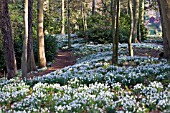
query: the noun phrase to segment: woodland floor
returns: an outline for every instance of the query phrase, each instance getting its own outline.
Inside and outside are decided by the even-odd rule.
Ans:
[[[74,56],[75,55],[71,52],[73,51],[65,50],[59,50],[57,54],[56,55],[54,62],[52,63],[50,67],[49,66],[46,70],[35,73],[28,74],[28,79],[30,79],[36,76],[41,76],[47,74],[56,70],[64,68],[64,67],[74,65],[76,62],[76,58],[78,57]],[[158,57],[160,52],[161,51],[153,50],[155,49],[139,48],[133,48],[134,50],[134,55],[137,56],[145,56]],[[3,73],[0,74],[1,76]]]
[[[47,74],[56,70],[64,68],[64,67],[74,65],[76,62],[76,58],[73,54],[72,51],[68,50],[59,50],[58,53],[57,53],[54,61],[51,65],[51,66],[47,68],[48,69],[37,73],[33,73],[28,75],[29,78],[32,78],[36,76],[41,76]]]
[[[52,64],[47,70],[40,72],[32,74],[31,74],[27,77],[32,78],[36,76],[41,76],[47,74],[51,72],[65,67],[68,66],[74,65],[76,62],[76,56],[73,55],[72,51],[63,50],[59,50],[55,58],[54,64],[53,62]],[[153,49],[141,48],[134,48],[134,55],[139,56],[148,56],[155,57],[155,58],[159,56],[160,51],[157,51]]]

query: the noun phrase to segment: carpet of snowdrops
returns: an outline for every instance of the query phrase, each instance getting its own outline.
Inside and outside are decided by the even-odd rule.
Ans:
[[[141,57],[137,56],[131,57],[127,56],[128,51],[125,51],[128,46],[125,44],[119,44],[119,66],[115,66],[110,63],[112,55],[111,44],[99,44],[95,45],[91,43],[87,44],[83,43],[74,43],[74,41],[79,42],[78,39],[72,40],[74,54],[82,57],[78,59],[76,64],[72,66],[69,66],[40,77],[36,77],[31,80],[28,80],[26,83],[18,79],[4,80],[0,80],[0,112],[29,113],[39,113],[37,112],[46,113],[56,113],[54,112],[63,113],[117,113],[122,112],[141,113],[145,113],[153,111],[170,112],[170,66],[165,59],[158,60],[158,58],[146,57]],[[138,43],[133,45],[133,47],[148,48],[159,50],[163,49],[162,45],[153,44],[145,43]],[[64,43],[63,40],[66,40],[65,37],[56,36],[60,43],[59,43],[61,48]],[[133,62],[134,66],[124,66],[124,62]]]

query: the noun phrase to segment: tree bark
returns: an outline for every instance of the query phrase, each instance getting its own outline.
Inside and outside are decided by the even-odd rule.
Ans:
[[[118,43],[119,29],[119,17],[120,13],[119,4],[119,0],[115,0],[114,2],[114,6],[113,4],[113,0],[111,2],[111,6],[112,10],[111,8],[112,16],[112,32],[113,46],[113,51],[112,60],[112,64],[118,65]]]
[[[82,2],[81,5],[81,13],[83,26],[83,31],[85,32],[87,29],[87,24],[86,13],[85,6],[85,2]]]
[[[160,11],[162,26],[162,30],[163,34],[162,35],[163,39],[164,51],[164,56],[169,62],[170,60],[170,39],[169,35],[170,37],[170,31],[169,33],[170,29],[170,1],[168,0],[158,0],[159,7]]]
[[[35,61],[33,49],[33,44],[32,33],[33,35],[32,26],[32,12],[33,4],[33,0],[29,0],[28,3],[28,53],[27,58],[28,56],[28,61],[27,72],[34,71],[36,70],[36,66]]]
[[[45,50],[44,39],[43,24],[44,19],[43,16],[43,0],[38,0],[38,18],[37,16],[38,22],[38,28],[37,26],[38,30],[38,39],[39,49],[38,47],[39,53],[39,66],[40,68],[45,67],[46,67],[46,63]]]
[[[10,18],[8,10],[8,1],[6,0],[0,0],[0,27],[2,35],[3,50],[4,52],[5,62],[7,70],[8,75],[7,77],[8,79],[12,78],[17,74],[17,70],[16,61],[14,50],[14,42],[12,36],[12,29],[11,25]]]
[[[115,38],[116,24],[116,10],[117,12],[116,8],[117,4],[116,6],[116,0],[114,1],[115,0],[111,0],[111,9],[112,23],[112,27],[111,31],[113,44],[112,49],[113,53],[112,54],[112,64],[114,64],[114,59],[115,61],[114,56],[115,58],[114,48]]]
[[[139,0],[134,0],[134,6],[133,11],[134,21],[134,25],[133,29],[134,27],[133,32],[133,38],[135,42],[138,42],[137,35],[137,30],[138,32],[137,28],[138,30],[138,24],[139,20],[138,22],[139,16]]]
[[[68,47],[70,50],[71,46],[71,40],[70,27],[70,0],[68,0],[68,16],[67,14],[68,18],[68,24],[67,22],[68,26]]]
[[[139,30],[140,34],[140,42],[144,39],[145,35],[145,29],[144,31],[145,26],[144,25],[144,0],[141,0],[140,3],[140,7],[139,20],[140,32]]]
[[[95,13],[95,7],[96,3],[95,5],[95,0],[92,0],[92,15],[96,14]]]
[[[87,29],[87,20],[86,7],[86,3],[83,4],[84,6],[83,10],[84,8],[84,22],[85,32]]]
[[[22,70],[22,78],[25,82],[26,81],[27,73],[27,53],[28,39],[28,0],[25,0],[24,3],[24,38],[22,52],[21,68]]]
[[[134,19],[133,21],[133,15],[132,4],[132,0],[128,0],[129,3],[128,3],[130,15],[130,24],[131,22],[130,27],[130,33],[128,43],[129,54],[132,58],[134,54],[133,55],[132,41],[132,40],[133,26],[134,28],[133,23]]]
[[[64,11],[65,13],[64,6],[64,0],[62,0],[62,8],[61,13],[62,23],[61,34],[65,34],[65,15]]]

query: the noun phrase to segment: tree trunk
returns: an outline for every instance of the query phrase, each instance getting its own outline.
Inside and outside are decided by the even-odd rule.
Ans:
[[[68,0],[68,47],[70,50],[71,46],[71,40],[70,27],[70,0]]]
[[[145,29],[144,22],[144,0],[141,0],[140,3],[140,16],[139,14],[140,18],[139,16],[140,20],[139,24],[140,22],[139,26],[140,24],[140,31],[141,37],[140,41],[142,41],[145,37],[145,32],[144,27]]]
[[[7,78],[9,79],[14,77],[17,73],[16,58],[15,59],[14,48],[14,42],[12,36],[12,29],[9,15],[8,8],[8,1],[6,0],[0,0],[0,27],[2,35],[3,50],[4,52],[5,62],[7,70],[8,75]]]
[[[112,64],[114,64],[114,59],[115,61],[114,56],[115,58],[114,48],[115,38],[116,24],[116,10],[117,12],[116,8],[117,4],[116,6],[116,0],[111,0],[111,9],[112,23],[112,27],[111,31],[113,44],[112,49],[113,52],[112,57]]]
[[[170,37],[170,31],[169,33],[170,29],[170,1],[168,0],[158,0],[159,7],[161,16],[162,28],[163,36],[162,34],[163,39],[164,49],[164,56],[169,62],[170,60],[170,39],[169,35]]]
[[[25,0],[24,3],[24,38],[22,52],[21,68],[22,70],[22,78],[25,82],[26,81],[27,73],[27,48],[28,44],[27,46],[28,42],[28,0]]]
[[[45,52],[44,39],[43,24],[43,19],[44,21],[43,16],[43,0],[38,0],[38,19],[37,17],[38,21],[38,28],[37,26],[38,30],[38,39],[39,49],[38,47],[39,53],[39,66],[40,68],[45,67],[46,67],[46,61]]]
[[[28,56],[28,61],[27,72],[34,71],[36,70],[36,66],[34,57],[33,46],[32,32],[33,34],[32,29],[32,12],[33,4],[33,0],[29,0],[28,3],[28,53],[27,58]]]
[[[62,8],[61,13],[62,23],[61,34],[65,34],[65,15],[64,11],[65,13],[64,6],[64,0],[62,0]]]
[[[92,15],[96,14],[95,13],[95,7],[96,3],[95,5],[95,0],[92,0]]]
[[[114,2],[114,6],[113,4],[113,0],[111,2],[112,7],[111,5],[112,9],[111,11],[112,13],[112,31],[113,45],[113,51],[112,60],[112,64],[118,65],[118,43],[119,29],[119,16],[120,12],[119,5],[119,0],[115,0]]]
[[[85,32],[87,29],[87,20],[86,7],[86,3],[84,3],[84,9],[83,7],[84,11],[84,22]]]
[[[85,33],[84,26],[84,20],[83,7],[83,3],[81,3],[81,14],[82,22],[83,30]]]
[[[138,24],[139,20],[138,22],[139,16],[139,0],[134,0],[134,6],[133,11],[134,21],[134,25],[133,29],[134,27],[133,32],[133,38],[135,42],[138,42],[137,35],[137,30],[138,32],[137,28],[138,30]]]
[[[134,19],[133,21],[133,15],[132,4],[132,0],[128,0],[129,3],[128,3],[130,15],[130,23],[131,21],[130,28],[130,33],[128,43],[129,54],[132,58],[134,54],[133,55],[132,41],[132,40],[133,26],[134,28],[133,23]]]
[[[87,23],[86,16],[85,7],[85,3],[83,1],[81,5],[81,11],[82,19],[83,23],[82,21],[83,25],[83,31],[85,32],[87,29]]]

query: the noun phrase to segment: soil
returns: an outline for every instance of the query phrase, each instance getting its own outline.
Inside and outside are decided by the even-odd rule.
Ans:
[[[51,66],[47,68],[48,69],[37,73],[28,74],[28,77],[31,78],[35,77],[36,76],[41,76],[49,73],[54,71],[65,67],[68,66],[74,65],[76,62],[76,58],[72,52],[71,50],[59,50],[56,56],[54,61],[51,65]]]
[[[134,52],[134,55],[139,56],[145,56],[150,57],[148,56],[158,58],[160,53],[162,52],[157,50],[146,48],[133,48]]]

